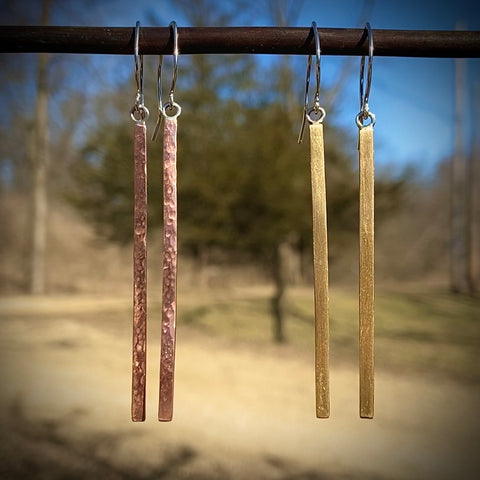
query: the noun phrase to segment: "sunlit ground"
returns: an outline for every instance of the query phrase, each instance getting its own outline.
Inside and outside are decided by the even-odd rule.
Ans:
[[[480,426],[480,362],[480,301],[431,290],[406,293],[377,292],[376,306],[376,341],[377,365],[375,419],[358,419],[357,330],[357,298],[354,290],[331,290],[331,419],[318,421],[314,415],[312,291],[306,287],[290,290],[286,345],[272,345],[269,307],[270,287],[252,288],[180,289],[179,294],[175,410],[171,425],[156,421],[158,403],[160,291],[150,291],[147,422],[134,425],[130,420],[131,299],[129,295],[105,296],[6,297],[0,300],[1,330],[0,343],[2,426],[0,478],[97,479],[158,479],[162,478],[221,479],[430,479],[475,478],[479,468]]]

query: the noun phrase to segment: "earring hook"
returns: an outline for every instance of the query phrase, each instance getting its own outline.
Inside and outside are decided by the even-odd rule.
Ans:
[[[139,54],[140,23],[138,20],[135,27],[134,48],[134,59],[135,69],[134,73],[137,90],[135,102],[134,106],[131,108],[130,115],[133,121],[139,124],[145,122],[149,115],[149,112],[147,108],[144,104],[144,92],[143,69],[143,55]]]
[[[164,118],[177,118],[181,112],[181,107],[174,99],[174,95],[178,73],[178,58],[179,54],[177,25],[175,21],[173,21],[169,24],[169,28],[172,30],[173,36],[173,61],[172,80],[169,95],[169,99],[164,105],[162,98],[162,73],[163,55],[159,55],[159,61],[157,73],[157,87],[158,109],[158,117],[154,132],[151,139],[155,141]],[[167,109],[170,113],[175,112],[172,114],[167,114]]]
[[[375,123],[375,115],[369,111],[369,105],[368,105],[371,87],[372,76],[373,54],[374,49],[373,40],[373,33],[369,22],[367,22],[365,26],[364,33],[362,39],[364,39],[366,35],[368,39],[368,57],[367,82],[366,88],[364,88],[365,82],[365,55],[362,55],[360,67],[360,111],[356,118],[357,127],[361,128],[366,125],[363,124],[369,117],[371,120],[370,124],[373,126]]]
[[[174,45],[173,52],[173,66],[172,79],[171,86],[169,94],[169,109],[173,109],[174,99],[174,94],[178,73],[178,57],[179,53],[178,42],[178,33],[176,21],[172,21],[169,25],[173,32],[173,40]]]
[[[308,106],[308,95],[310,80],[312,57],[311,55],[308,56],[307,65],[307,70],[305,86],[304,104],[302,122],[297,143],[302,143],[304,134],[305,125],[307,120],[311,124],[323,122],[326,114],[325,110],[321,107],[319,98],[320,92],[321,68],[321,53],[320,42],[316,22],[313,21],[311,27],[315,42],[315,56],[316,78],[316,90],[315,90],[313,106],[309,109]],[[312,112],[319,116],[315,121],[311,116]]]

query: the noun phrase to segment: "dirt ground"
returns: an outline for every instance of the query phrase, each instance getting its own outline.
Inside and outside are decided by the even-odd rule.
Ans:
[[[131,347],[129,298],[64,297],[55,299],[18,297],[2,299],[0,308],[1,324],[0,346],[1,418],[0,478],[11,479],[164,479],[221,479],[471,479],[477,477],[480,466],[480,389],[478,385],[440,376],[393,372],[377,367],[375,419],[365,420],[358,419],[358,379],[356,366],[336,360],[331,367],[331,419],[319,420],[314,417],[313,364],[311,353],[299,351],[291,346],[255,345],[213,336],[185,327],[178,330],[174,421],[168,425],[156,421],[158,386],[159,331],[158,322],[151,321],[149,329],[147,420],[136,425],[130,421],[130,363]]]

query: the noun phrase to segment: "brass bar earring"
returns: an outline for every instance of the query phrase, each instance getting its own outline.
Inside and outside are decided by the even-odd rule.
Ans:
[[[139,41],[140,23],[137,21],[135,31],[135,76],[137,87],[136,101],[130,112],[131,117],[135,123],[134,130],[134,228],[133,251],[133,341],[132,364],[132,399],[131,412],[132,420],[136,422],[145,421],[146,367],[147,306],[147,248],[146,244],[147,222],[147,160],[146,127],[145,122],[149,115],[149,111],[144,104],[143,83],[143,56],[139,55]]]
[[[311,68],[311,56],[308,57],[304,109],[301,128],[298,143],[302,142],[306,122],[309,121],[312,201],[313,251],[314,273],[315,337],[315,379],[316,401],[316,417],[321,418],[328,418],[330,414],[329,371],[329,324],[328,261],[327,215],[323,128],[323,123],[326,113],[319,103],[320,75],[320,45],[316,23],[312,21],[312,29],[315,41],[316,53],[316,88],[313,106],[309,108],[308,103],[308,92]]]
[[[176,302],[177,280],[177,173],[177,119],[181,112],[181,106],[174,101],[174,92],[177,76],[178,54],[178,42],[177,27],[175,22],[170,22],[174,37],[173,74],[168,103],[162,104],[161,93],[162,89],[161,80],[162,58],[160,56],[158,71],[158,79],[159,115],[153,137],[155,139],[163,121],[163,203],[164,207],[163,216],[163,276],[161,342],[160,373],[160,383],[158,421],[171,421],[173,416],[174,384],[177,306]]]
[[[359,295],[359,342],[360,418],[373,418],[374,412],[374,145],[373,128],[375,124],[375,115],[369,111],[368,103],[371,85],[373,54],[373,39],[370,24],[366,23],[366,28],[369,44],[369,50],[367,84],[364,94],[364,82],[365,56],[361,58],[360,81],[360,111],[356,117],[356,123],[359,129],[358,145],[359,155]]]

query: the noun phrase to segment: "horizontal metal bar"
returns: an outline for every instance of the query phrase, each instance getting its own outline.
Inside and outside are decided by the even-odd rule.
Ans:
[[[178,27],[179,46],[181,54],[295,54],[302,55],[314,53],[314,39],[310,28],[283,27]],[[106,54],[133,54],[134,27],[122,27],[18,26],[0,26],[0,52],[5,53],[36,52]],[[421,57],[480,57],[480,31],[389,30],[373,30],[375,56]],[[368,43],[363,29],[318,28],[322,55],[364,55],[368,53]],[[166,27],[142,27],[140,31],[139,50],[141,54],[170,54],[173,47],[170,28]]]

